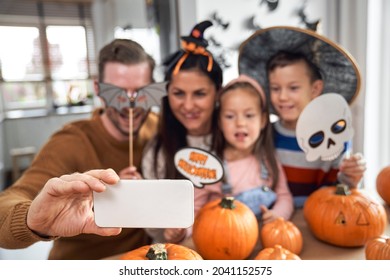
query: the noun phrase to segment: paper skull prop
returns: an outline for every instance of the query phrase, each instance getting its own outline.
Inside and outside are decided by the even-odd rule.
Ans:
[[[296,131],[298,144],[305,153],[307,161],[314,161],[320,158],[325,161],[331,161],[338,157],[343,151],[347,142],[353,137],[352,116],[350,109],[347,102],[340,94],[334,93],[326,93],[312,100],[305,108],[298,119]]]

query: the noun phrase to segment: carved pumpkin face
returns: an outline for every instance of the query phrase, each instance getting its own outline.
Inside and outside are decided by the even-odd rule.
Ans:
[[[346,247],[362,246],[371,238],[380,235],[384,232],[387,221],[385,210],[382,205],[372,200],[357,189],[353,189],[349,192],[339,192],[340,188],[333,187],[325,187],[318,190],[311,194],[304,205],[304,217],[311,231],[317,238],[331,244]]]

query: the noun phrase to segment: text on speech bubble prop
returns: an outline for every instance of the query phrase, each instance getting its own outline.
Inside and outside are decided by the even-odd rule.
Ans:
[[[204,150],[196,148],[184,148],[176,152],[174,159],[175,167],[182,175],[191,180],[195,187],[202,188],[206,184],[212,184],[217,182],[221,180],[223,176],[223,166],[220,160],[214,155]]]

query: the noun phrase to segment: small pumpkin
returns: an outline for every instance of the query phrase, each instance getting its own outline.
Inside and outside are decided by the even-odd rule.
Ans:
[[[120,260],[202,260],[203,258],[195,251],[191,249],[181,245],[169,243],[161,244],[163,243],[158,243],[150,245],[146,245],[134,250],[127,252],[120,256]]]
[[[387,205],[390,205],[390,166],[387,166],[382,169],[378,174],[376,180],[376,188],[378,193],[383,200],[384,200]]]
[[[367,260],[390,260],[390,237],[386,236],[380,236],[382,237],[377,237],[369,240],[366,244],[365,251],[365,255]]]
[[[301,260],[301,258],[297,255],[293,253],[279,245],[274,245],[273,247],[265,248],[260,251],[256,256],[254,259],[257,260]]]
[[[262,226],[260,237],[261,235],[262,244],[264,248],[270,247],[274,247],[274,245],[279,245],[295,254],[300,254],[303,246],[303,239],[301,231],[291,221],[287,221],[282,217],[280,217],[275,220]]]
[[[242,260],[248,257],[253,250],[257,242],[259,234],[258,223],[256,217],[249,207],[240,201],[236,201],[233,197],[226,197],[221,199],[217,199],[209,202],[202,207],[195,218],[193,226],[193,241],[197,251],[204,259],[213,260]]]
[[[336,186],[322,187],[311,194],[306,201],[303,209],[304,217],[313,235],[324,242],[343,247],[353,247],[362,246],[370,239],[383,234],[387,223],[387,218],[385,210],[383,206],[370,198],[357,189],[353,189],[349,190],[347,186],[341,184]]]

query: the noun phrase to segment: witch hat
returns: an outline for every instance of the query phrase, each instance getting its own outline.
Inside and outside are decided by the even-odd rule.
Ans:
[[[204,31],[209,27],[213,25],[211,21],[207,20],[199,23],[194,26],[189,36],[182,36],[181,38],[183,41],[195,43],[196,45],[201,46],[205,48],[209,45],[208,44],[207,40],[204,39],[203,34],[204,36]]]
[[[361,75],[357,63],[351,54],[344,48],[327,38],[311,30],[288,26],[274,26],[267,28],[258,30],[241,44],[239,50],[239,73],[248,75],[254,78],[265,88],[267,97],[269,97],[269,91],[268,76],[266,66],[270,58],[280,51],[287,51],[295,53],[302,53],[319,68],[324,85],[323,93],[338,93],[342,95],[350,105],[354,101],[359,92],[361,83]]]
[[[208,46],[208,42],[203,36],[205,30],[209,27],[213,25],[211,21],[207,20],[199,23],[194,26],[189,36],[181,36],[181,49],[169,56],[162,64],[168,67],[167,73],[172,72],[173,75],[175,75],[180,71],[181,67],[187,58],[191,55],[202,55],[208,57],[207,71],[210,72],[213,66],[213,58],[210,52],[207,51],[206,48]]]

